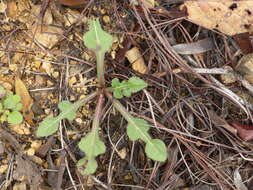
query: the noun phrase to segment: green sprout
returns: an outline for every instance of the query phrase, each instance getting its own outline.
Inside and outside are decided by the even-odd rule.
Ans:
[[[0,121],[3,122],[7,121],[9,124],[13,125],[22,123],[23,119],[23,117],[20,111],[22,109],[21,98],[19,95],[8,93],[7,94],[5,90],[1,85],[0,88]]]
[[[156,161],[164,162],[167,158],[167,151],[165,143],[158,139],[154,139],[149,135],[148,131],[151,127],[146,120],[133,117],[123,106],[118,99],[125,97],[129,97],[134,93],[136,93],[148,86],[146,82],[137,77],[132,77],[128,80],[123,80],[121,83],[118,78],[113,79],[111,87],[107,88],[104,76],[105,72],[104,60],[105,54],[110,48],[113,41],[113,37],[102,29],[98,19],[94,20],[90,20],[88,32],[84,34],[83,40],[85,46],[94,52],[96,57],[97,71],[98,84],[101,89],[97,92],[93,93],[82,99],[74,103],[73,104],[67,101],[60,102],[58,105],[60,112],[58,116],[45,118],[39,125],[37,132],[37,137],[43,137],[51,135],[57,131],[60,121],[64,119],[73,120],[76,116],[76,111],[87,102],[99,95],[91,130],[86,136],[81,139],[78,145],[81,150],[85,153],[84,157],[78,161],[77,166],[86,168],[81,172],[84,174],[92,174],[97,170],[98,164],[96,160],[96,157],[106,152],[106,146],[99,136],[99,128],[104,99],[105,94],[108,99],[112,101],[113,105],[121,114],[126,120],[128,122],[126,131],[129,138],[131,141],[142,140],[145,144],[145,151],[148,157]],[[110,92],[113,92],[113,96],[117,99],[113,98]]]

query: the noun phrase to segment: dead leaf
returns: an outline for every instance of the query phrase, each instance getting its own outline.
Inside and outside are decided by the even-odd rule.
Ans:
[[[38,168],[34,163],[27,159],[24,159],[22,156],[18,155],[16,156],[17,166],[17,167],[13,175],[14,179],[17,179],[23,176],[25,176],[32,188],[33,186],[34,188],[39,186],[43,180],[41,175],[41,171]]]
[[[80,18],[80,12],[77,11],[72,9],[66,9],[66,13],[64,15],[64,23],[66,27],[67,25],[67,27],[75,23],[79,23],[78,24],[82,23],[86,23],[88,19],[86,18],[88,17],[82,16],[84,17]],[[62,14],[60,15],[61,17],[62,19]]]
[[[129,61],[132,65],[132,69],[138,72],[143,74],[147,73],[147,67],[141,54],[140,50],[136,47],[133,48],[127,51],[125,55]]]
[[[25,85],[22,80],[18,77],[16,77],[15,80],[15,90],[16,94],[17,94],[21,97],[22,109],[23,115],[26,121],[31,125],[33,125],[34,124],[31,118],[35,117],[34,116],[34,115],[31,108],[33,104],[33,100],[30,95]]]
[[[36,41],[45,47],[49,49],[50,49],[60,40],[62,33],[63,35],[63,31],[62,29],[55,26],[42,26],[40,30],[37,24],[33,24],[31,28],[32,34],[33,34]]]
[[[247,32],[252,33],[253,31],[253,1],[218,0],[220,1],[186,1],[181,8],[186,8],[188,15],[188,20],[199,25],[209,29],[216,29],[221,32],[228,35],[233,35]]]
[[[7,16],[14,19],[17,17],[18,13],[18,9],[17,5],[15,1],[8,1],[7,6]]]
[[[248,33],[243,33],[234,35],[233,37],[234,39],[237,43],[241,50],[243,54],[246,54],[253,53],[253,47],[251,42],[249,33],[247,32]]]
[[[63,29],[57,26],[60,23],[57,23],[54,21],[52,13],[50,9],[46,9],[46,11],[43,18],[43,24],[40,23],[37,17],[33,17],[28,20],[24,23],[27,23],[27,28],[28,26],[29,30],[37,43],[39,43],[45,47],[49,49],[51,49],[61,38],[62,33],[63,35]],[[30,11],[35,15],[39,15],[40,13],[40,6],[34,6],[32,10]]]
[[[27,13],[27,11],[31,9],[30,6],[30,1],[28,0],[13,0],[11,1],[7,1],[7,10],[6,8],[7,15],[10,19],[14,20],[18,19],[17,20],[21,21],[24,18],[22,17],[26,17]]]

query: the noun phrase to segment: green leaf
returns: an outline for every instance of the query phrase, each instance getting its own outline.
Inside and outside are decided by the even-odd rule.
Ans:
[[[83,38],[85,46],[90,49],[96,52],[105,52],[109,50],[111,46],[113,41],[113,37],[108,33],[103,30],[99,22],[99,19],[95,19],[97,20],[90,20],[89,27],[89,31],[86,33],[85,33]]]
[[[46,118],[40,123],[36,133],[39,137],[49,136],[50,135],[57,131],[60,121],[66,118],[71,120],[74,119],[76,114],[75,113],[79,107],[80,107],[91,99],[96,96],[96,93],[93,93],[82,99],[81,99],[73,104],[69,103],[71,102],[65,101],[61,102],[58,106],[61,112],[58,116],[53,118],[51,117]]]
[[[164,142],[158,139],[153,139],[147,143],[145,147],[145,151],[148,157],[152,159],[157,161],[164,162],[167,158],[167,150],[165,145]]]
[[[122,98],[123,96],[123,95],[121,91],[121,89],[117,88],[117,87],[121,86],[121,84],[118,78],[114,78],[112,81],[113,96],[118,99]]]
[[[144,140],[146,142],[150,137],[148,133],[148,131],[150,127],[148,123],[145,120],[137,118],[134,118],[130,121],[132,122],[128,122],[127,129],[127,134],[130,139],[134,141],[140,139]]]
[[[137,77],[132,77],[128,80],[127,85],[128,83],[128,88],[131,89],[131,92],[134,93],[139,91],[148,86],[146,82],[143,80]]]
[[[101,154],[105,153],[105,151],[106,149],[104,144],[103,141],[100,140],[98,135],[97,132],[90,132],[83,138],[81,140],[78,145],[81,150],[84,151],[87,157],[95,157]]]
[[[136,140],[140,139],[144,141],[146,143],[145,150],[146,153],[148,157],[156,161],[164,162],[167,158],[167,150],[165,145],[164,142],[158,139],[152,139],[149,134],[148,131],[150,127],[146,120],[132,117],[128,119],[127,134],[131,141],[132,140]]]
[[[64,118],[71,120],[75,119],[76,115],[76,111],[75,113],[76,110],[70,109],[73,108],[74,104],[73,104],[68,101],[63,101],[59,103],[58,106],[58,107],[62,113],[63,116],[64,114]],[[73,111],[68,111],[71,110]]]
[[[8,123],[13,125],[22,123],[23,119],[23,117],[21,113],[17,111],[13,111],[12,113],[11,111],[7,118]]]
[[[21,103],[17,103],[14,109],[12,110],[19,111],[21,110],[23,105]]]
[[[90,158],[92,159],[89,159],[85,169],[83,173],[84,174],[91,174],[95,173],[96,170],[98,166],[97,162],[94,158]]]
[[[106,148],[104,143],[99,138],[98,133],[97,131],[93,131],[89,133],[83,138],[82,138],[78,145],[81,150],[84,151],[85,155],[85,156],[79,164],[86,163],[83,161],[87,160],[88,162],[84,171],[84,174],[92,174],[96,171],[97,167],[97,163],[95,159],[95,157],[101,154],[105,153]]]
[[[54,133],[58,130],[59,123],[61,119],[57,117],[49,117],[45,119],[40,123],[38,128],[36,134],[38,137],[43,137],[48,136]]]
[[[132,93],[135,93],[139,91],[148,86],[146,82],[141,79],[137,77],[132,77],[128,80],[124,80],[121,82],[116,78],[112,80],[112,89],[114,97],[118,99],[122,98],[123,96],[130,97]]]
[[[16,105],[19,103],[20,103],[21,99],[22,98],[18,95],[8,94],[4,100],[3,102],[4,108],[4,109],[8,109],[15,110]]]

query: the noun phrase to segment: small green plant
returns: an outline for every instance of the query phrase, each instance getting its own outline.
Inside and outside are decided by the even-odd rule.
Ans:
[[[21,98],[19,95],[8,93],[5,90],[1,85],[0,87],[0,121],[3,122],[7,121],[8,123],[13,125],[22,123],[23,119],[23,117],[20,111],[22,109]]]
[[[148,86],[146,82],[137,77],[132,77],[128,80],[124,80],[121,82],[116,78],[112,80],[111,88],[106,88],[104,74],[104,58],[105,54],[110,48],[112,44],[112,36],[104,31],[102,29],[98,19],[94,20],[91,20],[89,24],[89,31],[84,34],[84,44],[95,53],[97,65],[97,74],[100,90],[91,94],[84,98],[74,103],[73,104],[67,101],[59,102],[58,107],[61,113],[55,117],[48,117],[41,122],[37,131],[37,136],[42,137],[51,135],[58,130],[59,122],[63,119],[73,120],[79,107],[80,107],[92,99],[98,96],[98,101],[93,119],[91,131],[82,138],[78,145],[81,150],[85,153],[85,157],[79,160],[77,164],[78,167],[86,166],[82,174],[91,174],[96,171],[98,164],[96,160],[97,156],[106,152],[106,146],[99,136],[99,128],[103,106],[105,100],[105,96],[112,101],[113,105],[127,121],[127,134],[130,140],[134,141],[137,140],[141,140],[146,143],[145,147],[145,151],[148,157],[156,161],[164,162],[167,158],[167,151],[164,142],[158,139],[153,139],[148,132],[150,126],[147,121],[132,116],[117,99],[123,98],[124,96],[128,97]],[[113,97],[111,93],[111,92],[113,92]]]
[[[112,81],[112,88],[110,88],[113,92],[113,96],[118,99],[122,98],[124,96],[129,97],[133,94],[131,93],[135,93],[141,90],[146,87],[147,87],[147,83],[139,78],[137,77],[132,77],[128,80],[123,80],[121,83],[118,78],[114,78]]]

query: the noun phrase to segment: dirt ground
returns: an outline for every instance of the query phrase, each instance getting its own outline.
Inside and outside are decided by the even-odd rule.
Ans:
[[[89,0],[79,8],[65,6],[54,0],[1,0],[0,5],[0,85],[10,92],[20,94],[22,101],[22,114],[25,120],[19,125],[10,125],[6,122],[1,122],[0,133],[0,189],[13,190],[38,189],[42,190],[59,189],[74,190],[85,189],[119,189],[126,190],[130,189],[207,190],[235,189],[253,190],[252,170],[253,106],[252,75],[237,68],[239,63],[249,63],[253,71],[253,55],[242,61],[238,62],[245,54],[236,38],[202,27],[187,20],[187,12],[179,7],[184,3],[180,0],[152,1]],[[120,100],[132,115],[145,119],[153,126],[150,132],[151,136],[162,140],[166,144],[168,151],[168,159],[163,163],[151,161],[145,154],[143,141],[130,141],[126,134],[126,122],[114,108],[109,100],[105,103],[99,134],[106,146],[106,153],[97,157],[98,169],[94,175],[82,175],[75,163],[85,155],[78,147],[79,140],[90,131],[97,102],[93,100],[78,110],[76,118],[72,121],[63,120],[58,131],[51,136],[40,138],[35,135],[40,122],[45,118],[59,114],[57,104],[64,99],[74,102],[97,90],[95,55],[83,45],[83,35],[88,29],[88,20],[92,18],[98,18],[104,30],[113,35],[113,45],[105,57],[106,71],[105,77],[107,87],[113,78],[126,79],[132,76],[138,76],[148,83],[148,87],[130,97]],[[135,64],[130,60],[142,59]],[[134,49],[137,55],[130,52]]]

